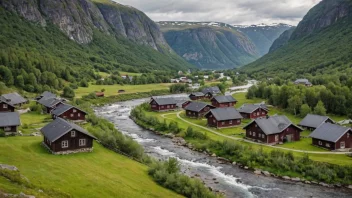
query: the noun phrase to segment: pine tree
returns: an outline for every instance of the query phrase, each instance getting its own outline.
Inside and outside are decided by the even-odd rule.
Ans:
[[[319,100],[315,108],[314,109],[314,113],[318,115],[322,115],[322,116],[326,115],[326,108],[324,107],[324,103],[320,100]]]

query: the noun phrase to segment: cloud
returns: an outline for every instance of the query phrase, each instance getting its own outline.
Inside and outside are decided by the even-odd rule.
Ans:
[[[247,24],[270,23],[287,23],[293,25],[297,25],[298,23],[309,10],[321,0],[113,0],[122,4],[132,6],[144,12],[152,19],[156,21],[214,21],[223,22],[231,24]]]

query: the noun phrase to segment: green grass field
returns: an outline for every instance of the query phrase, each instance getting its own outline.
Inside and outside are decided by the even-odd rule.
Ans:
[[[46,189],[53,189],[70,194],[73,197],[181,197],[176,194],[156,184],[148,175],[146,166],[115,153],[94,142],[94,151],[91,153],[85,153],[66,155],[53,155],[48,153],[41,145],[42,137],[9,137],[0,139],[0,163],[8,164],[17,166],[23,175],[28,178],[31,183]],[[3,178],[0,175],[0,189],[7,192],[14,193],[20,193],[23,189],[19,186],[9,183],[2,183]]]
[[[103,89],[105,89],[105,96],[109,96],[118,95],[118,90],[125,90],[126,92],[125,91],[126,94],[130,93],[145,92],[149,92],[155,90],[164,90],[168,89],[171,84],[172,83],[163,83],[159,84],[155,84],[137,85],[89,85],[89,87],[79,87],[79,88],[75,90],[76,98],[80,98],[84,95],[88,95],[89,93],[101,91]]]
[[[31,112],[23,114],[20,115],[20,119],[22,124],[19,128],[19,132],[20,131],[24,134],[29,134],[34,132],[38,132],[40,131],[38,130],[51,121],[51,116],[47,114],[39,114],[35,112]]]

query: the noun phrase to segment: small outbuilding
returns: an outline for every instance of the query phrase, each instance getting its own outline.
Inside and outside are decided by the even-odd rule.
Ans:
[[[21,106],[29,102],[28,101],[28,100],[24,98],[19,94],[17,92],[13,92],[15,93],[3,94],[0,98],[1,100],[5,101],[14,106]]]
[[[175,110],[177,107],[177,101],[173,98],[160,98],[152,97],[150,103],[151,109],[154,111],[166,111]]]
[[[208,104],[200,102],[191,102],[190,104],[185,107],[186,115],[188,117],[196,118],[200,118],[204,117],[205,114],[210,111],[210,109],[216,108]]]
[[[304,130],[299,127],[293,124],[286,116],[281,116],[277,115],[273,116],[264,118],[258,118],[247,124],[244,128],[246,131],[246,138],[255,141],[270,144],[281,144],[279,143],[298,141],[300,140],[300,133]]]
[[[103,92],[96,92],[95,95],[96,93],[96,97],[104,97],[105,95],[105,93]]]
[[[299,85],[304,85],[308,87],[311,87],[312,85],[311,81],[310,83],[308,79],[297,79],[294,83],[294,84]]]
[[[5,135],[16,135],[18,131],[18,127],[21,125],[20,118],[18,112],[1,112],[0,115],[0,129],[4,131]]]
[[[235,108],[231,107],[226,107],[228,108],[221,108],[211,109],[205,116],[207,119],[208,126],[219,128],[227,128],[237,126],[241,124],[241,121],[243,117],[241,115]]]
[[[324,123],[335,123],[335,121],[334,121],[327,116],[323,116],[312,114],[307,114],[306,117],[297,125],[305,129],[313,131],[314,130]]]
[[[45,126],[40,130],[44,136],[43,145],[47,148],[54,154],[65,154],[83,152],[89,152],[93,151],[93,139],[98,139],[81,127],[73,123],[67,121],[61,118],[59,118]]]
[[[312,144],[316,146],[325,148],[331,150],[340,150],[351,149],[352,147],[352,129],[342,126],[335,124],[328,123],[324,123],[321,125],[310,134],[310,136],[312,139]]]
[[[222,94],[220,89],[218,88],[220,87],[214,86],[216,87],[212,87],[204,88],[202,91],[203,95],[204,93],[205,98],[209,98],[210,99],[217,95],[218,95]]]
[[[189,97],[191,100],[199,100],[204,99],[205,95],[204,93],[200,92],[194,92],[190,94]]]
[[[0,99],[0,112],[14,112],[15,110],[15,106],[7,102]]]
[[[266,117],[269,111],[265,105],[257,104],[244,104],[239,108],[237,109],[243,117],[243,118],[248,119],[254,119],[262,117]]]
[[[43,105],[46,109],[46,113],[50,113],[60,105],[64,104],[62,99],[52,98],[50,98],[44,97],[40,99],[36,102],[39,104]]]
[[[229,107],[233,107],[235,104],[236,106],[237,100],[230,95],[226,96],[220,95],[218,96],[214,96],[211,100],[213,106],[220,108]]]
[[[67,104],[63,103],[65,104],[61,104],[52,111],[52,115],[53,119],[61,118],[74,121],[84,121],[87,114],[86,112],[74,106]]]

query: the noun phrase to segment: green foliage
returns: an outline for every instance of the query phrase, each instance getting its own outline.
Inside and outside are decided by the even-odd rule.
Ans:
[[[0,137],[5,137],[6,136],[4,130],[2,129],[0,129]]]
[[[303,118],[308,114],[311,113],[311,109],[308,104],[303,104],[300,108],[300,117]]]
[[[41,114],[44,110],[45,112],[45,107],[41,106],[43,105],[37,104],[33,103],[35,104],[33,104],[30,106],[30,110],[39,114]]]
[[[196,179],[192,179],[186,176],[179,174],[180,168],[178,161],[174,158],[169,158],[169,160],[161,163],[154,163],[150,168],[148,172],[153,178],[157,183],[161,185],[187,197],[194,198],[214,198],[219,197],[211,192],[209,189],[204,186],[200,180]]]
[[[188,127],[185,133],[185,137],[188,138],[199,139],[204,140],[208,139],[207,135],[204,133],[197,131],[195,131],[192,127]]]
[[[67,86],[63,89],[63,93],[62,96],[68,98],[74,98],[75,97],[75,93],[73,89]]]
[[[172,85],[171,85],[169,89],[170,91],[170,93],[182,93],[189,92],[190,90],[187,84],[174,84]]]
[[[319,101],[316,106],[315,105],[314,112],[315,114],[325,116],[326,114],[326,110],[324,106],[324,103],[321,101]]]

